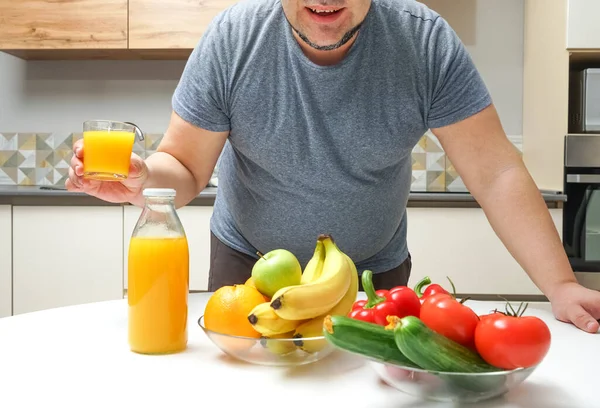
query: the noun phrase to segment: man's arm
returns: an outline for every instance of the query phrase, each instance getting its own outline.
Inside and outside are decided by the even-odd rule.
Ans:
[[[148,170],[148,177],[144,187],[164,187],[173,188],[177,191],[176,204],[178,208],[184,206],[197,196],[207,185],[227,138],[229,132],[213,132],[199,128],[185,121],[173,111],[169,126],[156,152],[147,158],[146,163]],[[143,197],[139,197],[140,201],[133,204],[143,205]]]
[[[540,193],[518,153],[506,136],[494,106],[491,105],[478,113],[458,123],[430,130],[440,141],[443,148],[467,187],[483,209],[493,229],[515,259],[523,268],[534,282],[547,297],[551,298],[554,289],[559,287],[561,283],[576,281],[561,242],[560,238]]]

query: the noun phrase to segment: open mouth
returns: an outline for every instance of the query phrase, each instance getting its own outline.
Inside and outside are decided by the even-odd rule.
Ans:
[[[306,7],[314,14],[323,16],[332,15],[338,13],[343,9],[341,8],[322,8]]]
[[[342,15],[345,8],[341,7],[323,6],[310,6],[306,8],[313,20],[319,23],[331,23],[336,20]]]

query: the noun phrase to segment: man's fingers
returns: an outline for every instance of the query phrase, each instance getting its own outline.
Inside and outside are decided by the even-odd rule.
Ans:
[[[571,305],[568,310],[568,316],[572,323],[577,327],[582,330],[587,332],[594,333],[598,331],[600,325],[598,321],[591,316],[582,306],[578,305]]]
[[[84,158],[83,157],[83,139],[80,139],[76,141],[73,146],[74,156],[75,156],[80,159]]]

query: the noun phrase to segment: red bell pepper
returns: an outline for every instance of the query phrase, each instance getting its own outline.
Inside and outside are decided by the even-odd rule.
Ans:
[[[395,302],[388,301],[385,297],[377,295],[372,282],[372,271],[366,269],[362,274],[361,279],[363,288],[367,296],[367,301],[360,300],[355,303],[349,315],[352,318],[385,326],[388,324],[387,317],[389,315],[395,316],[399,313]]]
[[[431,284],[431,279],[427,276],[415,285],[414,291],[420,299],[425,299],[433,295],[441,293],[446,294],[451,294],[440,285],[438,284]],[[450,279],[451,278],[447,278],[450,282],[454,291],[454,285]],[[422,288],[424,285],[428,285],[423,292]]]
[[[395,303],[398,309],[398,314],[396,315],[400,318],[411,315],[411,316],[420,317],[421,302],[417,294],[410,288],[406,286],[398,286],[390,289],[387,299]]]
[[[412,289],[406,286],[397,286],[389,290],[383,289],[378,290],[375,292],[377,296],[386,298],[386,300],[395,303],[398,309],[398,314],[396,315],[400,318],[410,315],[417,317],[419,317],[421,305],[420,299]]]

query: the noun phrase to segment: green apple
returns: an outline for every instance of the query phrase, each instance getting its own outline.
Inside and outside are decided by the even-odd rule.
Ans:
[[[259,258],[253,267],[252,272],[252,278],[257,289],[264,295],[270,298],[281,288],[294,285],[298,285],[301,283],[302,271],[301,265],[295,255],[290,251],[283,249],[275,249],[263,255],[259,253]]]

